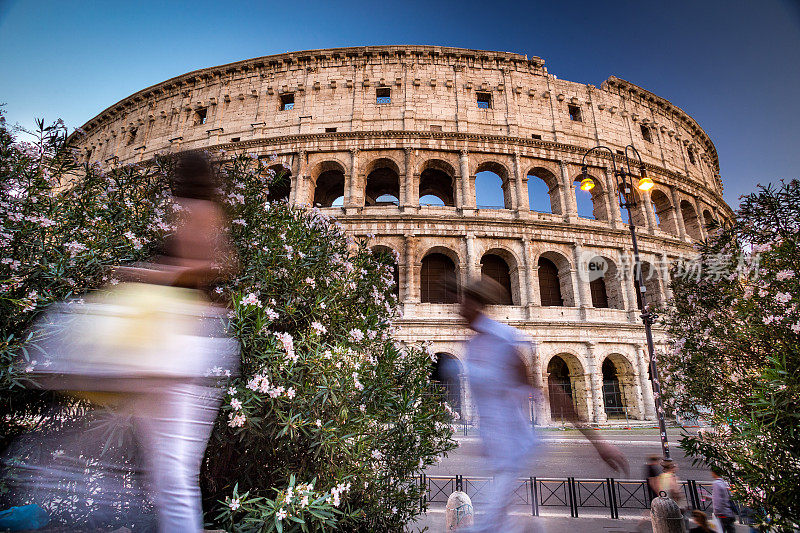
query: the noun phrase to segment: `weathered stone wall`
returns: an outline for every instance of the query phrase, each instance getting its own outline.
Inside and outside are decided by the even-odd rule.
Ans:
[[[611,77],[599,88],[558,79],[548,74],[541,59],[512,54],[437,47],[387,46],[310,51],[264,57],[189,73],[136,93],[101,113],[84,126],[86,135],[77,140],[89,161],[107,165],[146,161],[156,153],[198,148],[276,155],[291,174],[290,203],[309,205],[332,171],[343,180],[342,206],[323,208],[355,235],[375,235],[374,243],[397,251],[402,307],[401,337],[429,341],[435,351],[463,357],[463,342],[469,335],[452,305],[420,302],[422,261],[428,253],[442,253],[452,260],[462,281],[481,272],[481,259],[487,252],[502,257],[510,269],[513,304],[494,308],[495,315],[539,340],[538,354],[529,353],[531,369],[546,380],[548,360],[557,355],[567,362],[576,405],[586,419],[604,423],[601,365],[609,357],[615,364],[629,417],[652,418],[654,410],[647,374],[647,354],[630,275],[631,255],[630,234],[620,211],[610,154],[599,152],[586,160],[597,187],[592,192],[594,220],[578,216],[575,185],[585,149],[600,143],[610,146],[616,165],[623,165],[622,149],[634,143],[656,185],[649,193],[637,193],[638,205],[632,217],[639,230],[642,258],[654,271],[645,284],[647,302],[669,298],[664,266],[693,254],[693,241],[706,236],[705,222],[733,217],[724,200],[714,144],[692,118],[669,102],[623,80]],[[610,308],[594,308],[588,281],[579,275],[590,255],[602,256],[618,273],[605,276]],[[475,178],[480,171],[493,170],[503,181],[505,209],[483,209],[476,205]],[[538,267],[540,256],[556,263],[564,306],[541,306]],[[397,182],[396,204],[376,203],[365,194],[369,177],[375,169]],[[438,171],[453,206],[419,205],[422,182],[430,171]],[[531,212],[527,185],[538,178],[546,182],[552,213]],[[378,103],[378,89],[389,92],[390,103]],[[293,109],[280,110],[282,99],[294,98]],[[490,99],[488,109],[478,106],[479,97]],[[539,420],[550,419],[545,405]]]

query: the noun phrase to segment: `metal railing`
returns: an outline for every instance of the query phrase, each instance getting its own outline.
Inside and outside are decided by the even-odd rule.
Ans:
[[[571,517],[579,517],[582,510],[606,509],[611,519],[618,519],[621,511],[642,511],[650,508],[650,495],[646,480],[623,480],[612,478],[598,479],[521,477],[512,494],[512,505],[529,506],[533,516],[539,516],[542,509],[568,512]],[[423,474],[415,478],[415,482],[423,489],[423,497],[420,502],[421,506],[432,503],[446,503],[449,496],[456,491],[463,491],[471,498],[473,505],[486,502],[494,478],[482,476],[428,476]],[[689,508],[710,512],[712,482],[688,480],[681,483]]]

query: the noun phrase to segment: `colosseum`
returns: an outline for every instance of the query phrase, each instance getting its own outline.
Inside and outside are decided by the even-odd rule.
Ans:
[[[440,276],[450,273],[462,280],[481,274],[492,276],[508,289],[507,300],[491,309],[493,315],[538,340],[538,349],[528,351],[529,369],[546,384],[551,379],[567,388],[581,418],[603,425],[615,419],[654,420],[655,413],[644,333],[631,274],[632,251],[626,211],[621,210],[611,163],[625,164],[624,146],[635,145],[655,186],[648,192],[632,192],[637,204],[630,215],[638,229],[647,302],[669,299],[667,264],[692,255],[694,242],[705,237],[709,221],[729,221],[734,214],[723,200],[717,153],[711,139],[689,115],[665,99],[613,75],[598,87],[564,80],[548,73],[541,58],[508,53],[429,46],[377,46],[306,51],[256,58],[187,73],[142,90],[107,108],[83,127],[86,135],[78,140],[87,160],[104,166],[147,161],[157,153],[199,148],[279,156],[277,161],[290,176],[291,187],[278,193],[294,205],[314,205],[337,218],[352,235],[374,235],[374,246],[396,252],[398,288],[403,313],[399,334],[405,340],[428,341],[439,356],[432,378],[445,383],[451,403],[468,419],[474,413],[460,362],[469,333],[450,295],[441,290]],[[596,187],[587,192],[578,187],[585,150],[602,143],[612,152],[593,152],[586,162]],[[539,424],[554,423],[561,415],[542,405],[534,413]],[[596,258],[606,265],[600,277],[583,275]]]

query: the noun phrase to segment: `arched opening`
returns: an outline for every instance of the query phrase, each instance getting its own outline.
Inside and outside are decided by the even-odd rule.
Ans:
[[[280,201],[288,201],[291,189],[291,170],[283,164],[270,166],[267,171],[271,178],[268,190],[267,199],[269,202]]]
[[[700,223],[694,206],[688,200],[682,200],[680,203],[680,209],[684,222],[684,226],[687,234],[694,240],[701,240],[702,238]]]
[[[338,163],[331,162],[321,163],[315,182],[314,201],[314,206],[323,207],[339,206],[343,205],[344,196],[345,178],[344,171]]]
[[[677,235],[678,232],[674,209],[667,195],[662,191],[656,189],[651,192],[651,202],[657,219],[658,227],[663,231],[672,235]]]
[[[447,288],[445,283],[448,278],[455,278],[456,269],[455,264],[451,258],[441,253],[432,253],[425,256],[422,260],[420,277],[421,285],[421,290],[420,301],[424,303],[433,303],[448,304],[457,303],[457,299],[455,294]]]
[[[538,274],[540,290],[541,306],[564,306],[560,284],[559,270],[555,263],[549,259],[541,257],[538,262]]]
[[[475,191],[476,189],[476,204],[478,208],[489,209],[510,209],[512,206],[512,202],[507,170],[501,165],[493,162],[484,162],[477,167],[476,172]]]
[[[642,260],[641,265],[642,270],[641,272],[645,295],[645,299],[650,307],[657,305],[663,302],[663,296],[661,292],[660,283],[657,270],[648,262]],[[642,301],[640,293],[636,292],[637,304],[638,309],[642,310]],[[632,271],[635,272],[635,264]],[[635,275],[633,278],[635,285]]]
[[[603,392],[603,396],[605,412],[608,417],[625,416],[625,401],[617,372],[617,368],[608,357],[602,362]]]
[[[717,224],[712,214],[709,210],[703,210],[703,219],[705,227],[707,230],[715,228]]]
[[[372,170],[367,174],[365,193],[365,206],[399,205],[400,188],[399,181],[399,172],[394,162],[384,158],[376,161],[372,163]]]
[[[582,178],[580,175],[575,181],[574,193],[575,193],[577,208],[579,217],[604,221],[608,219],[603,188],[600,180],[593,176],[594,187],[589,191],[582,191],[579,186]]]
[[[508,265],[502,257],[494,254],[485,254],[481,259],[481,275],[489,277],[499,283],[505,290],[499,305],[514,305],[512,294],[512,288],[510,270]]]
[[[640,419],[641,415],[637,402],[638,390],[636,383],[636,377],[630,361],[620,354],[611,354],[603,360],[601,367],[602,377],[602,391],[604,408],[607,418],[626,418]]]
[[[420,175],[419,191],[420,205],[429,205],[454,206],[455,193],[454,188],[455,181],[452,175],[437,167],[430,166],[422,171]]]
[[[389,263],[391,270],[391,275],[393,280],[392,293],[395,297],[399,298],[399,267],[397,259],[397,254],[389,247],[381,245],[377,245],[372,248],[373,254],[383,260]]]
[[[622,292],[622,287],[617,268],[615,263],[607,258],[599,256],[595,256],[586,264],[588,281],[590,286],[590,293],[592,301],[592,306],[596,308],[606,308],[625,309],[625,304]]]
[[[529,206],[532,211],[543,212],[555,214],[563,214],[558,180],[554,174],[548,170],[543,168],[538,167],[528,171],[528,184]]]
[[[635,189],[631,189],[627,194],[624,191],[624,184],[619,184],[619,193],[620,197],[624,197],[626,201],[630,206],[630,212],[634,226],[645,227],[647,226],[647,221],[645,212],[643,208],[643,203],[639,195]],[[629,223],[628,213],[626,209],[621,209],[621,215],[622,219],[625,223]]]
[[[569,398],[575,407],[575,401],[573,394],[569,368],[566,362],[560,356],[556,355],[550,361],[547,366],[548,382],[548,386],[555,386],[560,388]],[[550,396],[550,407],[551,419],[565,420],[566,417],[561,406],[557,405],[552,396]]]
[[[462,415],[461,388],[461,384],[462,367],[457,358],[450,354],[441,352],[436,354],[436,361],[432,366],[430,381],[431,390],[443,401],[445,401],[457,414]]]

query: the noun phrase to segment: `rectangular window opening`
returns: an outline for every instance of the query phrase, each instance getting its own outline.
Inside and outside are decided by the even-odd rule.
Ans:
[[[531,137],[536,140],[541,140],[542,138],[543,137],[539,134],[532,134]]]
[[[337,128],[335,127],[326,127],[325,130],[326,133],[332,133],[337,131]]]
[[[293,110],[295,101],[294,97],[294,93],[286,93],[280,95],[280,110],[282,111]]]
[[[127,144],[130,145],[134,143],[136,139],[138,128],[133,127],[135,128],[130,128],[128,137]]]
[[[582,122],[582,117],[581,110],[580,106],[576,105],[568,105],[568,110],[571,121]]]
[[[378,87],[376,90],[376,104],[387,104],[391,103],[391,88],[387,87]]]
[[[231,137],[231,142],[238,142],[240,141],[240,137],[233,137],[232,139]]]
[[[477,92],[476,94],[477,104],[478,108],[488,109],[492,108],[492,98],[491,93],[485,92]]]
[[[687,150],[689,162],[693,165],[697,164],[696,163],[695,155],[693,150],[691,149],[689,149]]]
[[[201,125],[206,124],[207,120],[207,108],[200,108],[195,111],[194,120],[194,125]]]
[[[649,127],[645,125],[641,125],[641,131],[643,139],[647,142],[652,143],[652,136],[651,131]]]
[[[616,150],[616,153],[619,155],[624,155],[624,151],[620,150]]]
[[[430,125],[430,130],[432,131],[436,131],[441,132],[442,130],[442,126],[440,125]]]

